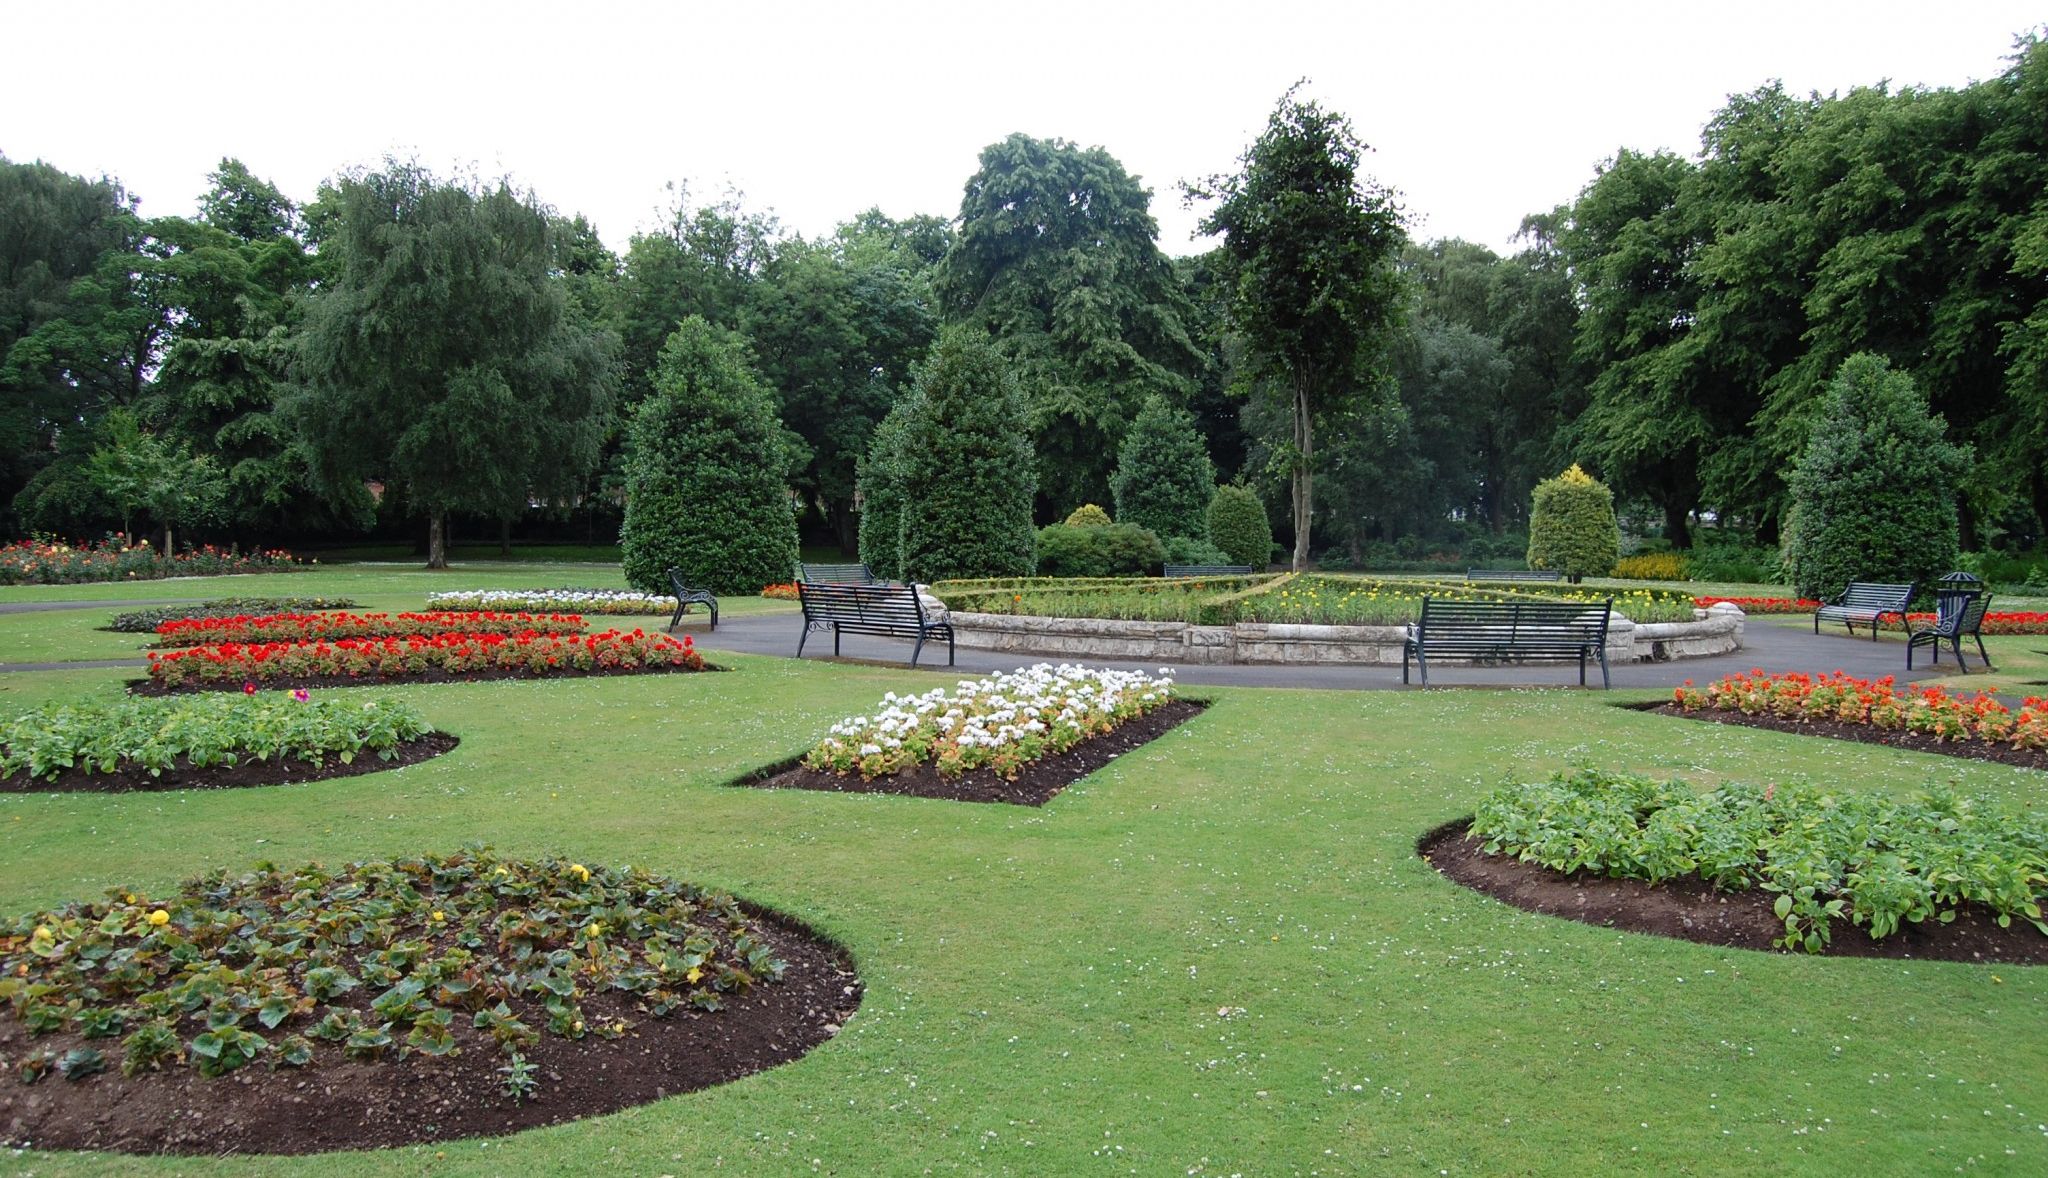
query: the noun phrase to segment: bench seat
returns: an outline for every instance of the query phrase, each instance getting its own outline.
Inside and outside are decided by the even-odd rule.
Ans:
[[[1557,601],[1467,601],[1424,597],[1420,619],[1410,626],[1403,647],[1403,684],[1409,683],[1409,660],[1412,655],[1420,672],[1422,686],[1427,687],[1430,660],[1451,658],[1488,663],[1518,662],[1527,659],[1578,659],[1580,686],[1585,686],[1588,659],[1597,659],[1605,688],[1611,687],[1605,647],[1613,601],[1598,604]]]
[[[833,634],[835,658],[840,653],[840,634],[853,633],[913,639],[914,643],[909,665],[915,667],[925,641],[943,637],[948,646],[948,666],[955,665],[954,631],[948,619],[931,615],[926,609],[918,585],[844,583],[806,580],[797,584],[805,626],[796,653],[800,659],[810,632],[828,630]]]
[[[1823,621],[1841,621],[1852,636],[1857,624],[1869,625],[1873,642],[1877,639],[1879,626],[1886,616],[1897,616],[1902,624],[1917,583],[1877,583],[1849,582],[1842,594],[1824,602],[1814,613],[1814,633],[1818,634]]]

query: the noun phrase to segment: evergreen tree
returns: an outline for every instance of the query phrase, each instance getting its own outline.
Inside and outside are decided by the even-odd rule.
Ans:
[[[1256,570],[1264,569],[1271,561],[1273,540],[1270,523],[1264,506],[1255,494],[1241,485],[1227,484],[1217,488],[1207,510],[1207,524],[1211,540],[1228,558],[1227,563],[1249,565]]]
[[[964,577],[1029,576],[1036,568],[1032,506],[1037,480],[1025,404],[1006,361],[978,328],[951,328],[942,333],[916,376],[914,402],[903,427],[901,471],[906,498],[903,508],[903,576],[921,582]]]
[[[902,580],[903,511],[907,496],[904,480],[902,446],[906,424],[914,409],[915,397],[901,398],[874,428],[865,454],[861,458],[857,477],[862,500],[858,531],[859,557],[876,576],[894,580]]]
[[[1800,594],[1810,596],[1836,595],[1850,581],[1926,581],[1955,566],[1958,547],[1956,480],[1971,460],[1968,448],[1947,441],[1945,419],[1932,412],[1909,376],[1892,370],[1882,357],[1867,353],[1848,358],[1829,387],[1822,418],[1790,480],[1793,514],[1787,564]]]
[[[1586,576],[1605,576],[1612,571],[1619,557],[1619,530],[1614,510],[1612,491],[1575,464],[1557,477],[1539,483],[1535,489],[1530,517],[1530,542],[1526,561],[1532,569],[1551,569],[1565,573],[1574,584]]]
[[[628,432],[625,460],[627,503],[621,534],[624,573],[630,585],[645,592],[669,592],[668,569],[679,569],[685,582],[721,594],[756,593],[766,584],[787,580],[799,559],[796,523],[786,477],[789,463],[775,411],[775,395],[750,371],[742,340],[693,314],[670,335],[656,366],[652,393],[636,408]]]
[[[1192,416],[1156,396],[1148,399],[1134,420],[1120,448],[1117,467],[1111,481],[1118,521],[1149,529],[1161,537],[1208,538],[1206,511],[1215,490],[1214,469]]]

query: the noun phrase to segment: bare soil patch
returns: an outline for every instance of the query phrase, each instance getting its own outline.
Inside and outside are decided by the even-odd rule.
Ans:
[[[383,771],[416,764],[453,750],[460,740],[452,734],[436,732],[398,745],[396,758],[385,760],[367,750],[348,763],[329,753],[319,765],[291,758],[261,760],[246,758],[232,766],[195,767],[184,757],[155,777],[141,767],[122,767],[111,773],[88,772],[80,768],[66,770],[53,779],[35,778],[21,772],[0,778],[0,793],[73,792],[111,793],[254,787],[305,783]]]
[[[1524,910],[1614,928],[1713,945],[1778,952],[1772,942],[1783,935],[1783,922],[1773,914],[1774,894],[1759,890],[1732,893],[1718,891],[1701,879],[1675,880],[1655,885],[1579,872],[1565,874],[1509,856],[1484,854],[1480,840],[1466,836],[1469,818],[1432,830],[1418,842],[1418,853],[1449,879]],[[1933,920],[1907,925],[1883,940],[1872,940],[1866,931],[1843,920],[1831,923],[1831,943],[1822,955],[1983,963],[2048,964],[2048,937],[2021,921],[2002,929],[1988,912],[1966,906],[1949,925]]]
[[[706,663],[700,671],[684,667],[659,666],[585,671],[567,668],[538,676],[522,670],[495,670],[452,673],[437,669],[400,676],[302,676],[265,679],[258,684],[260,690],[318,689],[482,682],[509,680],[549,681],[629,675],[689,674],[730,671],[728,667]],[[194,682],[167,689],[148,678],[128,680],[126,687],[131,694],[150,696],[245,690],[244,681],[231,680],[203,683]]]
[[[1796,720],[1774,716],[1725,711],[1686,711],[1671,702],[1652,704],[1633,704],[1620,706],[1698,721],[1763,729],[1860,742],[1907,750],[1999,763],[2028,769],[2048,770],[2048,750],[2019,749],[1978,740],[1940,741],[1928,734],[1876,728],[1870,725],[1831,720]]]
[[[393,1146],[505,1133],[598,1115],[718,1084],[796,1059],[837,1033],[861,1002],[862,987],[844,953],[792,920],[757,912],[772,950],[790,967],[781,983],[755,985],[714,1014],[684,1009],[657,1020],[635,1009],[630,996],[610,991],[578,999],[593,1024],[625,1018],[631,1027],[620,1039],[544,1037],[524,1053],[539,1068],[537,1096],[521,1104],[504,1095],[498,1069],[506,1058],[485,1035],[456,1020],[460,1054],[438,1058],[417,1054],[379,1061],[319,1061],[302,1068],[253,1066],[210,1080],[183,1066],[127,1078],[118,1073],[118,1040],[97,1042],[117,1067],[72,1083],[54,1074],[23,1086],[10,1073],[0,1085],[0,1142],[22,1147],[207,1155],[308,1153]],[[87,1044],[73,1032],[30,1037],[16,1019],[0,1021],[0,1058],[17,1058],[27,1049],[64,1051]]]
[[[729,783],[736,786],[775,789],[804,789],[844,793],[885,793],[946,800],[1041,806],[1076,781],[1110,763],[1114,759],[1153,740],[1206,709],[1210,701],[1180,699],[1138,717],[1105,734],[1086,740],[1064,753],[1027,764],[1013,782],[989,770],[979,770],[948,778],[928,764],[912,770],[865,781],[856,774],[843,775],[809,769],[792,760],[772,765]]]

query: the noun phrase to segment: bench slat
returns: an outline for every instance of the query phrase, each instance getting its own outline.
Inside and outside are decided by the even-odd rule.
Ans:
[[[1603,675],[1603,686],[1611,686],[1605,654],[1605,641],[1612,610],[1611,599],[1598,605],[1548,601],[1455,601],[1424,597],[1421,615],[1403,645],[1403,682],[1408,682],[1408,659],[1412,653],[1421,669],[1423,686],[1427,686],[1428,661],[1431,656],[1458,656],[1506,660],[1524,656],[1579,657],[1582,686],[1587,657],[1598,657]]]
[[[797,652],[799,659],[810,632],[832,630],[837,655],[839,635],[845,632],[914,639],[911,662],[915,666],[925,640],[942,636],[948,643],[949,666],[954,664],[954,633],[949,621],[935,621],[926,616],[916,585],[875,584],[806,580],[798,582],[799,598],[805,624]]]

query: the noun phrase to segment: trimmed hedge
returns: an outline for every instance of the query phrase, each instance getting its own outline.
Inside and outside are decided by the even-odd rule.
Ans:
[[[1150,531],[1125,523],[1102,526],[1050,525],[1037,533],[1038,572],[1043,577],[1096,577],[1157,575],[1167,556],[1159,538]]]
[[[1256,570],[1265,568],[1272,559],[1273,538],[1265,507],[1253,492],[1240,485],[1232,484],[1218,487],[1210,501],[1207,513],[1208,539],[1229,558],[1222,563],[1249,565]]]
[[[1576,583],[1586,576],[1608,576],[1619,559],[1620,539],[1611,490],[1574,465],[1558,476],[1538,484],[1533,494],[1527,562],[1531,569],[1559,570]]]

